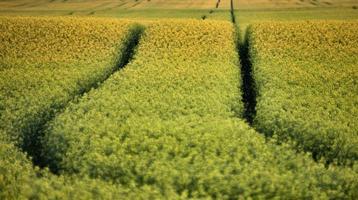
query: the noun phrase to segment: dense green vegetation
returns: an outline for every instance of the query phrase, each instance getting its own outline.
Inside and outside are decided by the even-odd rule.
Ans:
[[[0,24],[0,199],[358,199],[357,127],[358,115],[357,31],[358,7],[356,0],[174,0],[0,0]],[[345,21],[303,22],[303,20],[332,19]],[[245,41],[241,41],[239,33],[244,34],[247,26],[257,22],[247,30]],[[10,15],[53,16],[58,17],[10,17]],[[179,20],[165,18],[187,18]],[[117,20],[112,18],[129,18]]]
[[[17,148],[20,146],[30,153],[37,153],[41,149],[28,149],[35,146],[25,146],[37,144],[39,129],[60,109],[76,96],[95,86],[123,64],[124,57],[128,56],[129,49],[142,28],[130,22],[121,20],[53,18],[13,18],[1,17],[0,22],[0,29],[4,30],[0,35],[3,47],[0,52],[0,72],[1,76],[0,115],[0,199],[108,199],[119,198],[120,196],[135,197],[151,198],[160,194],[155,189],[143,188],[139,191],[135,188],[122,188],[100,180],[94,180],[84,177],[54,176],[46,170],[41,170],[33,165],[26,155]]]
[[[343,164],[349,164],[358,160],[358,106],[358,73],[357,69],[358,57],[358,39],[357,34],[358,22],[302,22],[300,23],[270,23],[258,24],[251,27],[248,33],[251,60],[253,67],[253,73],[258,95],[257,100],[255,125],[259,130],[269,135],[277,135],[280,140],[292,138],[296,141],[298,147],[311,152],[317,158],[325,157],[328,161]]]
[[[50,120],[55,112],[76,96],[88,90],[108,77],[118,66],[126,53],[128,44],[131,40],[134,28],[129,22],[125,21],[97,19],[43,18],[19,18],[1,17],[0,22],[0,29],[3,30],[0,35],[2,46],[0,53],[0,118],[1,122],[0,129],[5,131],[19,145],[26,147],[46,121]]]
[[[352,170],[332,167],[327,169],[321,164],[316,163],[307,155],[297,154],[286,145],[279,146],[274,143],[266,141],[264,137],[253,130],[240,119],[243,110],[241,100],[238,61],[234,40],[235,36],[233,26],[226,22],[192,21],[162,21],[152,24],[147,28],[139,46],[135,59],[123,70],[116,73],[99,88],[90,92],[77,102],[72,104],[50,124],[43,141],[45,148],[44,152],[52,168],[62,174],[75,174],[114,182],[123,186],[152,187],[168,198],[175,198],[179,196],[187,198],[217,198],[221,199],[252,198],[355,198],[357,189],[356,174]]]
[[[82,200],[91,199],[144,199],[163,198],[160,193],[161,192],[149,187],[138,189],[140,188],[124,188],[105,181],[91,179],[87,177],[63,176],[58,176],[52,175],[48,170],[41,170],[38,168],[34,168],[30,161],[23,152],[20,152],[16,146],[6,137],[4,133],[0,131],[0,199],[84,199]]]

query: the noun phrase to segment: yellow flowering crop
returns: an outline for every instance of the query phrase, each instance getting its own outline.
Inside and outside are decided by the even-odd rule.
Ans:
[[[309,155],[298,153],[285,143],[278,145],[254,130],[242,119],[243,109],[239,60],[236,44],[235,29],[231,23],[206,20],[162,20],[148,23],[145,28],[127,21],[113,19],[0,17],[0,137],[0,199],[267,199],[271,198],[290,199],[355,199],[357,195],[357,172],[349,168],[327,167],[315,161]],[[253,34],[251,54],[255,65],[259,70],[264,61],[277,67],[275,58],[281,58],[277,62],[288,63],[293,55],[299,54],[303,40],[311,48],[323,48],[319,42],[311,44],[311,39],[301,39],[279,43],[277,48],[272,48],[266,43],[278,40],[274,37],[263,34],[276,26],[270,24],[263,30],[257,28],[254,32],[262,31],[263,39]],[[340,47],[341,57],[336,57],[325,48],[325,53],[312,52],[299,62],[306,63],[320,63],[328,58],[336,65],[341,58],[350,60],[334,70],[353,69],[351,63],[356,63],[355,50],[349,51],[344,47],[353,45],[352,35],[347,35],[352,41],[332,40],[333,47]],[[273,76],[259,76],[259,71],[255,71],[260,88],[279,76],[291,77],[278,69]],[[286,83],[296,85],[307,72],[297,67],[290,67],[294,75]],[[19,146],[31,155],[40,155],[36,163],[51,168],[40,169],[34,166]],[[126,64],[143,30],[143,34],[133,58],[125,68],[115,72],[118,67]],[[313,32],[320,30],[310,24]],[[310,80],[320,75],[313,74]],[[275,90],[274,95],[282,92]]]
[[[103,19],[66,18],[43,18],[21,17],[0,17],[0,39],[1,43],[0,54],[0,122],[0,129],[5,130],[20,145],[24,145],[26,138],[31,141],[32,134],[47,121],[51,118],[56,110],[60,109],[78,94],[82,93],[106,78],[114,71],[124,54],[125,42],[131,38],[131,23],[126,21]]]
[[[273,23],[257,24],[251,27],[249,34],[249,45],[255,80],[258,93],[257,102],[257,115],[254,123],[260,131],[270,135],[275,134],[281,139],[293,138],[297,143],[298,147],[313,153],[314,157],[318,159],[323,158],[330,162],[336,162],[342,164],[348,164],[357,161],[358,157],[358,70],[358,22],[323,21],[319,22]]]
[[[50,123],[44,138],[44,152],[52,169],[60,173],[84,176],[113,182],[125,188],[134,186],[139,189],[150,188],[160,192],[167,199],[211,198],[226,199],[269,198],[273,197],[292,199],[347,198],[354,195],[356,174],[347,169],[328,169],[312,160],[309,156],[298,154],[286,145],[279,146],[270,142],[266,142],[264,137],[248,126],[240,117],[243,111],[240,91],[240,74],[233,27],[231,23],[193,20],[166,20],[153,23],[146,29],[133,61],[122,70],[114,74],[100,87],[85,95],[79,102],[70,105]]]

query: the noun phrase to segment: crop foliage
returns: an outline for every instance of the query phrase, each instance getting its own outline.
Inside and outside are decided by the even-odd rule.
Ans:
[[[234,27],[230,23],[222,22],[187,20],[163,20],[149,25],[145,32],[133,61],[123,70],[115,73],[102,85],[68,107],[50,123],[43,141],[45,147],[44,154],[52,168],[63,174],[74,174],[112,182],[123,187],[154,188],[167,198],[211,198],[226,199],[249,198],[271,198],[275,197],[288,198],[353,198],[357,196],[356,174],[349,169],[339,169],[332,166],[327,169],[324,165],[313,161],[309,156],[294,151],[287,145],[277,145],[269,141],[252,129],[242,120],[243,106],[239,89],[241,85],[238,55],[236,51]]]
[[[358,72],[357,68],[358,58],[358,22],[323,21],[318,22],[274,23],[265,23],[253,25],[249,30],[249,41],[250,54],[257,93],[257,100],[255,124],[258,130],[267,134],[277,136],[281,142],[290,139],[296,142],[297,148],[312,152],[316,159],[324,159],[331,163],[352,165],[358,160],[358,83]]]

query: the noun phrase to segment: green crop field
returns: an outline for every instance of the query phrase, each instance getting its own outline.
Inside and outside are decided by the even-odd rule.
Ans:
[[[294,138],[303,149],[313,152],[316,157],[326,156],[328,160],[340,163],[345,163],[358,159],[358,141],[356,135],[358,131],[358,106],[358,96],[357,89],[358,72],[357,68],[358,58],[358,36],[358,22],[340,22],[311,22],[282,24],[278,23],[257,24],[249,28],[249,41],[251,60],[253,67],[253,72],[257,90],[257,112],[255,122],[259,130],[271,134],[276,134],[283,138],[288,136]]]
[[[353,199],[358,199],[358,2],[354,0],[37,0],[0,0],[0,199]]]

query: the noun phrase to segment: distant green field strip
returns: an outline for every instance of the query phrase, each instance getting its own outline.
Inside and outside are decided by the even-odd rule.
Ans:
[[[209,10],[209,14],[207,14],[207,19],[212,20],[221,20],[230,21],[231,19],[230,15],[230,11],[229,10],[225,10],[218,9],[214,10],[213,11],[211,14]]]
[[[84,175],[114,182],[124,187],[133,186],[140,188],[155,188],[168,199],[189,198],[214,198],[223,199],[280,197],[285,198],[353,198],[357,196],[357,174],[348,169],[326,168],[304,155],[297,154],[284,145],[279,146],[270,142],[266,142],[264,137],[249,127],[240,117],[243,111],[239,89],[241,85],[238,58],[236,50],[234,29],[230,22],[217,22],[205,20],[164,20],[150,25],[145,31],[134,60],[123,70],[116,73],[99,88],[90,92],[59,115],[50,123],[43,142],[45,146],[45,154],[52,169],[57,169],[59,173]]]
[[[291,8],[307,8],[328,7],[326,8],[335,7],[351,7],[358,4],[357,0],[237,0],[237,3],[235,3],[235,8],[238,9],[270,9]]]
[[[19,145],[25,145],[26,141],[34,140],[37,130],[53,116],[55,112],[76,96],[90,89],[108,77],[118,66],[126,54],[126,46],[131,39],[135,28],[127,21],[91,19],[59,18],[22,18],[0,17],[0,38],[2,45],[0,52],[0,129],[11,135],[12,141],[17,141]]]
[[[358,10],[350,8],[312,8],[290,9],[265,9],[267,10],[259,9],[236,10],[235,15],[240,28],[244,34],[247,26],[254,23],[279,21],[278,22],[292,21],[303,20],[301,21],[308,20],[342,20],[349,21],[358,19]]]
[[[342,164],[348,164],[357,161],[358,157],[358,69],[358,39],[357,35],[358,22],[347,22],[327,21],[325,22],[270,23],[254,25],[249,31],[249,46],[258,96],[257,101],[255,125],[257,129],[269,135],[277,135],[281,140],[289,138],[296,140],[298,147],[311,152],[317,158],[322,158]]]

